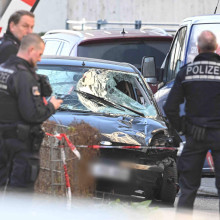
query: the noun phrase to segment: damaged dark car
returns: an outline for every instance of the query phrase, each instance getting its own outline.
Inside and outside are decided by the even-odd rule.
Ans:
[[[47,76],[53,89],[53,95],[63,99],[63,103],[51,120],[63,125],[68,126],[73,122],[84,122],[95,128],[100,132],[101,136],[99,143],[100,149],[100,159],[91,165],[91,172],[97,179],[97,183],[96,190],[103,193],[140,196],[146,199],[156,199],[166,203],[173,204],[176,196],[177,186],[176,156],[180,141],[179,137],[175,132],[171,130],[158,109],[150,89],[138,70],[130,64],[124,63],[86,58],[82,58],[45,56],[38,64],[38,73]]]

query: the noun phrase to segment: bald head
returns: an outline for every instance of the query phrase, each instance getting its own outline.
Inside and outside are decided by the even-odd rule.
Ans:
[[[17,56],[26,60],[30,63],[31,66],[36,66],[37,62],[41,60],[41,57],[43,53],[45,45],[44,42],[38,34],[32,33],[23,37]]]
[[[29,34],[23,37],[22,42],[21,40],[21,44],[19,50],[19,51],[23,51],[27,50],[30,46],[32,46],[36,48],[38,48],[42,45],[40,44],[44,44],[44,42],[41,37],[38,34],[32,33],[30,34]]]
[[[215,52],[215,50],[216,50],[218,46],[217,42],[216,37],[211,31],[206,30],[202,32],[201,33],[198,38],[198,49],[199,53],[211,52]]]

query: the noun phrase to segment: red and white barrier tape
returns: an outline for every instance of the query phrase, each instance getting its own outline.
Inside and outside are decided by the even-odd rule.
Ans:
[[[81,156],[79,152],[69,139],[65,133],[61,133],[56,135],[51,134],[46,132],[46,135],[55,137],[56,138],[61,141],[64,139],[66,142],[68,146],[71,150],[77,157],[79,160],[81,157]]]
[[[146,148],[147,149],[162,150],[170,150],[174,151],[179,149],[175,147],[163,147],[147,146],[113,146],[109,145],[111,146],[101,145],[77,145],[77,147],[87,148],[98,149],[106,148],[111,149],[111,148],[122,149],[142,149]]]
[[[71,190],[70,181],[67,169],[66,156],[65,157],[64,145],[59,145],[59,146],[61,149],[61,156],[63,163],[64,172],[66,185],[66,194],[68,203],[67,206],[70,207],[71,207]]]
[[[71,193],[71,189],[69,175],[68,175],[66,159],[64,148],[65,146],[63,142],[62,141],[59,147],[61,150],[61,157],[63,164],[65,178],[66,186],[67,205],[68,208],[71,208],[71,197],[72,197]],[[65,140],[68,146],[71,150],[77,157],[79,159],[81,158],[80,154],[76,148],[71,142],[67,136],[63,133],[55,135],[51,134],[46,132],[46,135],[54,137],[61,141],[64,140]]]
[[[104,145],[77,145],[77,147],[84,148],[100,149],[105,148],[112,149],[110,148],[123,149],[140,149],[145,148],[150,149],[167,150],[178,150],[178,148],[174,147],[164,147],[146,146],[116,146],[108,145],[110,146]],[[68,138],[65,133],[57,134],[58,135],[53,135],[49,133],[46,133],[46,135],[55,137],[59,140],[63,140],[61,139],[64,138],[70,148],[79,159],[80,159],[80,155],[76,148],[71,142]]]

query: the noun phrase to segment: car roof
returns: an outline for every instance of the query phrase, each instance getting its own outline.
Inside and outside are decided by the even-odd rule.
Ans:
[[[166,32],[162,29],[158,28],[150,27],[149,28],[139,29],[119,29],[87,30],[83,31],[61,30],[55,30],[49,31],[42,37],[43,39],[50,38],[58,38],[66,40],[71,41],[71,38],[76,37],[83,43],[85,43],[103,40],[127,39],[137,39],[141,38],[148,39],[161,40],[161,38],[167,40],[172,41],[173,37]]]
[[[183,20],[183,22],[186,22],[191,21],[192,24],[208,23],[220,23],[220,14],[209,14],[211,15],[206,15],[198,16],[190,17]]]
[[[97,68],[109,69],[121,71],[130,72],[140,74],[140,73],[137,69],[137,68],[132,65],[128,63],[118,62],[106,60],[90,58],[80,57],[61,56],[57,56],[45,55],[47,56],[42,56],[42,58],[40,62],[38,62],[38,65],[58,65],[73,66],[77,66]]]

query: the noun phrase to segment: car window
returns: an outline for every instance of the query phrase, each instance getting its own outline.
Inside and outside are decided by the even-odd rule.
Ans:
[[[186,63],[193,62],[193,61],[196,55],[198,55],[197,44],[197,39],[199,35],[200,35],[202,31],[207,30],[211,31],[215,34],[217,39],[218,45],[220,45],[220,28],[220,24],[196,24],[198,25],[193,25],[191,34],[189,39],[189,43],[188,47]],[[216,53],[220,54],[220,46],[217,49]]]
[[[57,55],[57,53],[61,43],[61,41],[57,40],[46,40],[45,42],[45,46],[44,53],[42,54],[47,55]]]
[[[164,81],[170,81],[175,78],[179,70],[179,68],[184,61],[184,55],[186,39],[186,32],[187,28],[185,27],[184,27],[180,29],[176,35],[176,36],[172,45],[171,52],[170,50],[168,65],[167,73],[168,74],[164,75]]]
[[[154,106],[148,98],[148,92],[141,78],[137,74],[106,69],[86,68],[77,67],[55,66],[47,66],[39,65],[38,73],[47,75],[54,92],[53,95],[64,100],[63,101],[61,108],[78,111],[88,111],[111,114],[122,115],[133,115],[137,116],[140,113],[145,116],[152,117],[157,117],[157,112]],[[91,94],[93,97],[87,95]],[[94,98],[96,97],[101,98],[101,99]]]
[[[63,42],[63,43],[60,55],[63,56],[69,56],[71,48],[70,47],[70,43],[68,42]]]
[[[156,61],[156,65],[159,69],[170,47],[171,41],[160,40],[156,41],[150,41],[140,40],[138,41],[131,41],[133,42],[125,41],[127,42],[116,41],[112,43],[104,43],[81,45],[78,46],[78,50],[77,52],[78,56],[94,58],[109,60],[120,62],[125,62],[130,63],[140,69],[141,67],[142,58],[145,56],[154,56]]]

